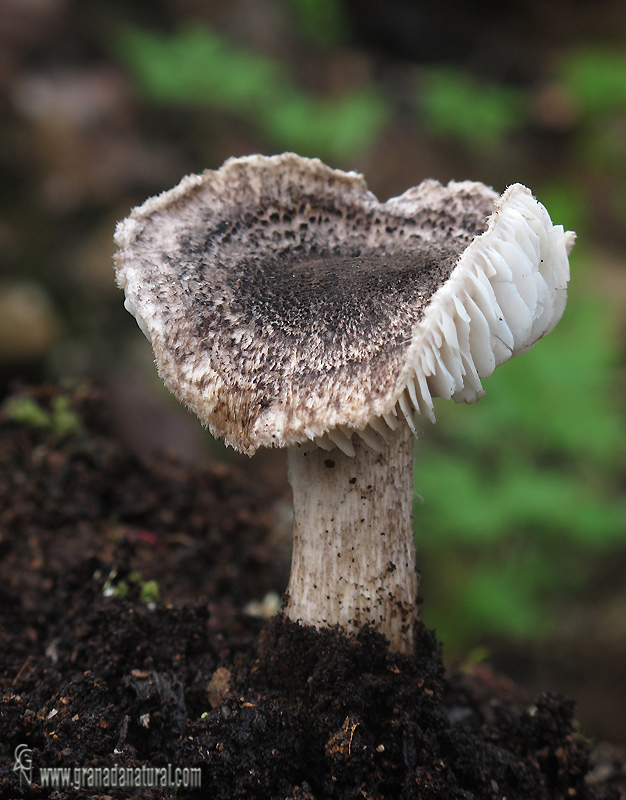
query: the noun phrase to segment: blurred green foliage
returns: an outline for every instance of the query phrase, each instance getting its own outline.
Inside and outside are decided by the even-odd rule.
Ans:
[[[564,61],[558,76],[559,84],[570,99],[580,117],[581,132],[579,145],[582,157],[595,168],[611,176],[618,194],[626,192],[626,57],[625,53],[601,49],[584,49],[574,52]],[[626,213],[621,215],[626,219]]]
[[[501,141],[502,137],[520,126],[527,114],[524,95],[518,90],[500,85],[482,82],[471,76],[451,68],[432,68],[423,72],[419,80],[418,103],[420,114],[429,130],[434,133],[450,136],[470,146],[482,146]]]
[[[234,44],[223,36],[205,27],[190,27],[165,37],[151,32],[128,28],[118,37],[117,48],[119,56],[132,72],[144,97],[153,102],[172,105],[199,105],[234,115],[266,137],[271,147],[332,159],[342,158],[369,145],[376,140],[390,116],[389,105],[381,93],[371,88],[331,97],[318,97],[298,88],[284,63]]]
[[[290,8],[298,29],[303,36],[318,45],[328,47],[339,44],[346,34],[347,26],[342,5],[338,0],[285,0],[286,5]]]
[[[67,397],[62,395],[52,399],[50,410],[46,410],[32,398],[25,396],[9,396],[2,407],[2,412],[7,419],[30,427],[49,431],[58,436],[83,432],[82,422],[71,406],[71,400]]]
[[[565,59],[560,71],[559,82],[575,101],[580,110],[589,115],[605,115],[615,111],[626,109],[626,54],[613,50],[595,48],[575,50]]]
[[[145,580],[139,570],[133,570],[123,577],[118,573],[117,568],[112,568],[103,584],[102,590],[103,596],[118,599],[125,598],[131,594],[138,598],[140,602],[146,605],[156,603],[160,596],[158,582],[154,580]],[[93,576],[95,580],[99,580],[103,577],[101,571],[97,569]]]

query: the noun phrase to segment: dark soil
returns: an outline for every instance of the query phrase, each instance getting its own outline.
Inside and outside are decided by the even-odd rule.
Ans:
[[[375,800],[406,799],[614,800],[620,796],[616,782],[585,779],[591,768],[589,745],[573,725],[573,702],[547,694],[530,702],[488,672],[446,676],[434,634],[422,629],[415,658],[388,653],[383,638],[367,629],[351,640],[334,631],[315,632],[276,618],[267,626],[240,611],[248,601],[285,588],[288,556],[272,531],[272,507],[276,498],[224,467],[193,470],[167,458],[140,461],[110,435],[97,392],[83,388],[72,391],[62,424],[54,418],[59,392],[44,388],[24,394],[50,417],[26,423],[0,418],[0,797],[175,797]],[[99,767],[162,767],[200,768],[201,789],[50,788],[40,785],[40,767],[84,768],[83,782]],[[29,787],[15,770],[15,748],[23,743],[32,749],[33,783]]]

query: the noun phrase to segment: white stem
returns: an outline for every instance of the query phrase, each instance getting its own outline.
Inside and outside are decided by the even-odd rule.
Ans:
[[[356,436],[353,440],[355,456],[349,457],[336,448],[329,452],[319,448],[306,452],[293,447],[288,450],[289,479],[294,498],[293,554],[286,613],[289,618],[317,628],[338,625],[352,633],[368,622],[388,638],[392,651],[412,652],[416,614],[417,578],[412,523],[412,455],[413,435],[403,423],[377,454]]]

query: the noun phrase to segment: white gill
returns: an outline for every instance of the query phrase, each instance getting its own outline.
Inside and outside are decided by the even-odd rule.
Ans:
[[[387,440],[403,418],[416,435],[415,414],[423,415],[435,422],[433,398],[438,397],[471,403],[483,395],[481,379],[489,377],[497,366],[513,356],[524,352],[556,325],[563,312],[569,275],[568,253],[574,244],[575,235],[553,225],[547,212],[525,187],[517,184],[510,187],[498,202],[487,231],[473,241],[463,253],[446,284],[436,292],[412,338],[407,359],[406,383],[393,408],[374,419],[362,430],[336,428],[315,439],[316,445],[329,450],[336,446],[349,456],[355,453],[350,440],[355,432],[371,449],[380,450],[379,435]]]

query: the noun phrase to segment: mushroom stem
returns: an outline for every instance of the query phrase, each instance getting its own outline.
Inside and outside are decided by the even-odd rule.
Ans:
[[[355,456],[350,458],[338,449],[328,452],[319,448],[306,452],[293,447],[288,450],[289,480],[293,490],[294,518],[292,563],[286,612],[290,619],[319,628],[337,625],[351,633],[370,623],[388,638],[391,650],[412,653],[416,613],[417,579],[412,523],[412,457],[413,437],[407,425],[400,425],[379,453],[374,452],[356,436],[353,440]]]

